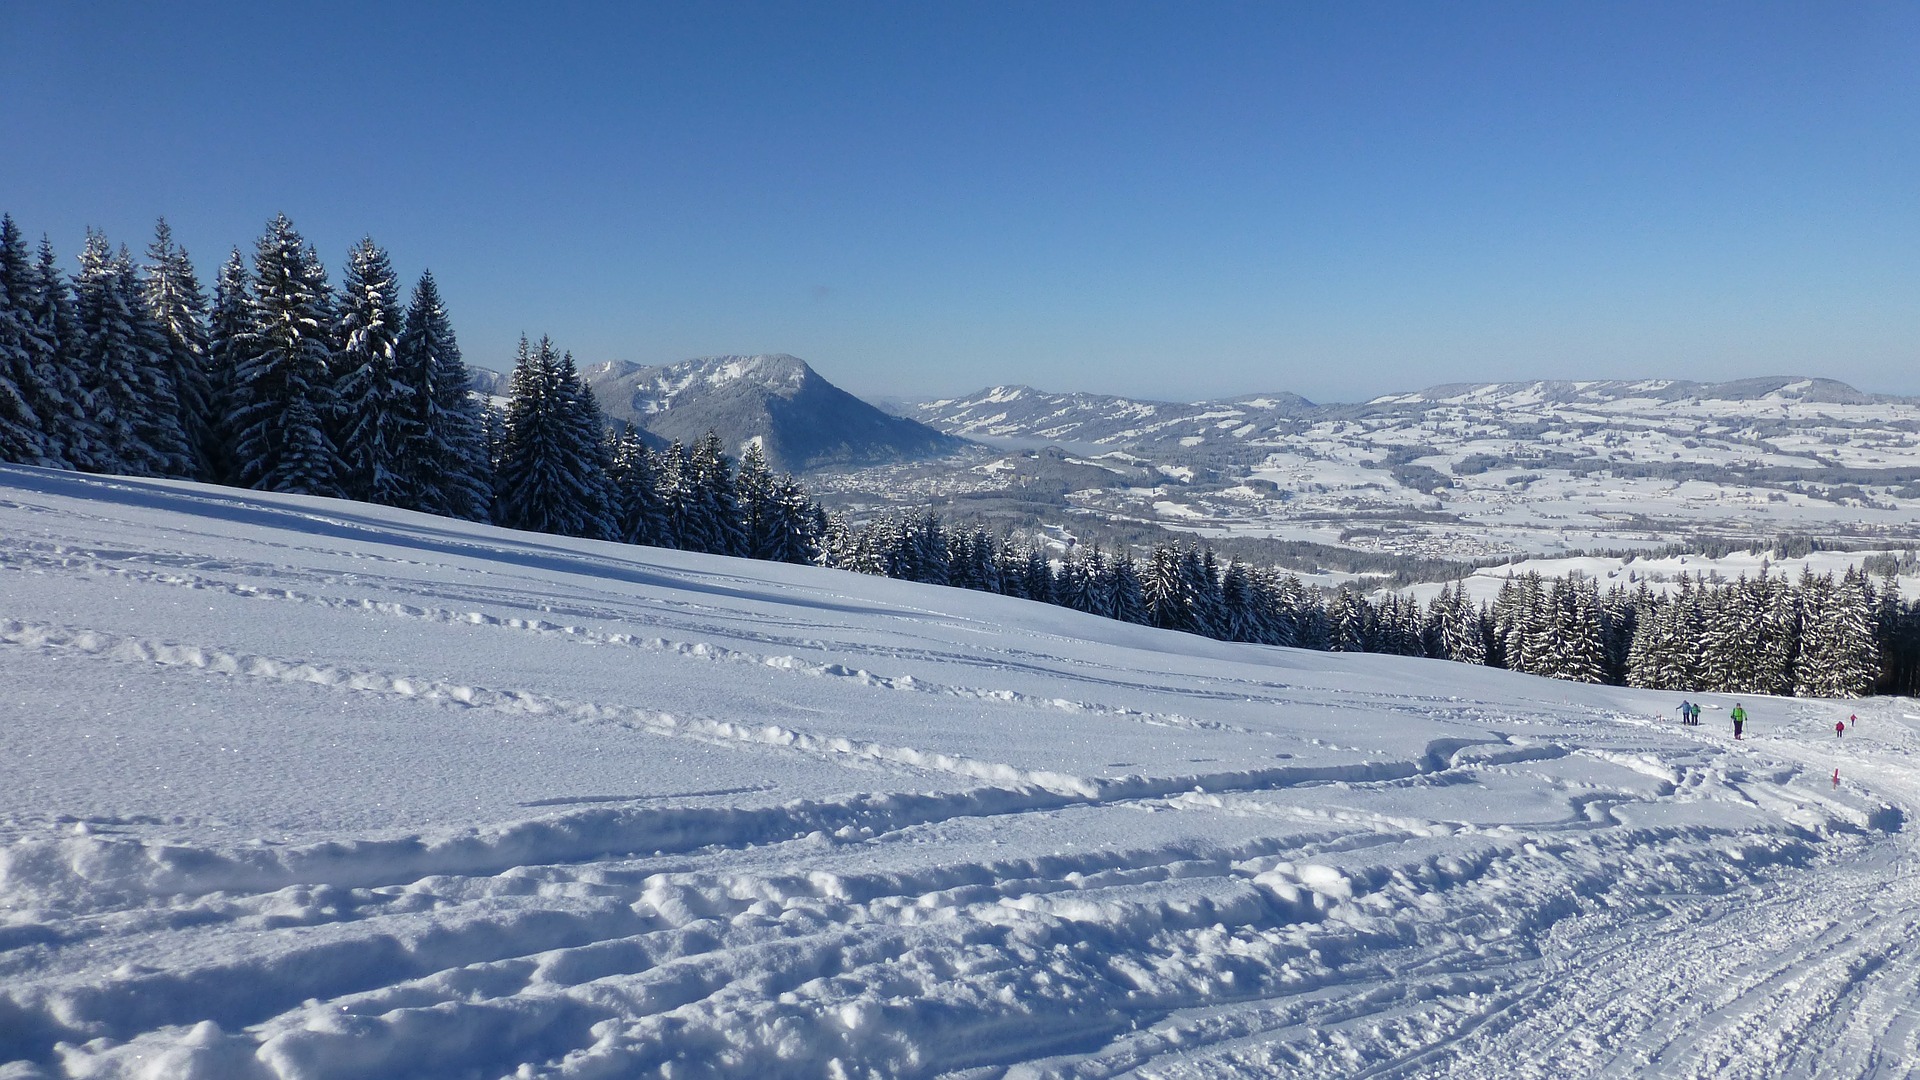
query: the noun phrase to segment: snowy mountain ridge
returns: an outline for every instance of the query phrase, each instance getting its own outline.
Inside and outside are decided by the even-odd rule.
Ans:
[[[1440,384],[1420,391],[1382,395],[1360,404],[1316,404],[1292,393],[1250,394],[1183,403],[1087,393],[1053,393],[1019,385],[990,387],[967,396],[922,401],[909,407],[909,414],[949,432],[972,436],[1126,445],[1215,436],[1220,432],[1256,434],[1291,421],[1359,417],[1445,406],[1497,408],[1567,405],[1601,406],[1622,403],[1706,403],[1842,405],[1914,404],[1912,399],[1864,393],[1837,379],[1777,376],[1712,383],[1662,379],[1632,380],[1537,380],[1512,382]]]
[[[831,466],[854,466],[917,460],[951,453],[965,446],[964,441],[873,407],[823,379],[801,359],[786,354],[709,356],[656,367],[615,360],[591,363],[580,370],[607,417],[639,427],[661,443],[674,439],[690,445],[712,429],[737,454],[756,441],[776,468],[795,471]],[[497,399],[507,394],[511,376],[476,368],[472,370],[475,391]]]
[[[616,362],[594,365],[582,373],[608,416],[633,423],[661,438],[690,444],[712,429],[736,452],[757,440],[775,468],[798,471],[832,465],[862,465],[920,459],[950,453],[964,443],[914,421],[889,415],[827,382],[802,360],[786,354],[750,356],[730,355],[703,357],[661,367]]]
[[[1863,393],[1846,383],[1834,379],[1793,376],[1773,376],[1712,383],[1663,379],[1631,380],[1541,380],[1514,382],[1441,384],[1415,393],[1383,395],[1367,401],[1367,405],[1456,404],[1523,404],[1572,403],[1597,404],[1627,400],[1665,402],[1688,400],[1696,402],[1742,402],[1865,405],[1880,403],[1912,403],[1912,399]]]
[[[775,396],[791,399],[798,394],[810,378],[818,378],[804,362],[788,354],[728,355],[702,357],[662,366],[647,366],[624,361],[610,361],[592,365],[581,373],[592,384],[619,384],[633,387],[629,406],[638,413],[650,415],[667,411],[688,391],[710,391],[736,383],[746,383]]]
[[[1179,437],[1210,422],[1229,418],[1256,425],[1296,417],[1316,408],[1310,401],[1290,393],[1258,394],[1217,401],[1179,403],[1085,393],[1053,393],[1016,385],[991,387],[966,397],[935,400],[912,405],[910,414],[942,430],[965,436],[1109,444]]]

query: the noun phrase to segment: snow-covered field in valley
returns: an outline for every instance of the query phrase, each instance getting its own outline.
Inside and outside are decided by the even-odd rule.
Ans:
[[[1003,444],[995,459],[955,469],[951,460],[813,476],[815,489],[858,509],[884,504],[907,508],[951,498],[957,513],[976,513],[995,494],[1018,493],[1011,522],[1040,511],[1056,527],[1103,521],[1145,524],[1215,540],[1261,538],[1322,544],[1375,554],[1485,561],[1588,552],[1655,552],[1674,544],[1698,550],[1700,537],[1768,545],[1782,534],[1798,534],[1856,551],[1915,546],[1920,487],[1920,400],[1871,395],[1832,380],[1774,376],[1712,385],[1669,380],[1455,384],[1348,405],[1315,405],[1288,394],[1176,403],[1000,387],[908,407],[912,415],[948,433]],[[1288,565],[1310,571],[1325,560],[1294,553]]]
[[[409,1078],[448,1077],[1893,1077],[1920,1062],[1920,897],[1906,816],[1920,793],[1920,708],[1911,701],[1749,700],[1750,738],[1733,743],[1719,697],[1700,728],[1676,725],[1677,696],[1560,683],[1443,662],[1246,647],[1104,621],[1052,606],[847,574],[523,534],[347,503],[0,467],[0,1063],[0,1077]]]

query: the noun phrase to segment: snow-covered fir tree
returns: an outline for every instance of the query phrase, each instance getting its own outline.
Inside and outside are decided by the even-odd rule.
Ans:
[[[1266,645],[1292,645],[1291,625],[1292,617],[1282,593],[1282,577],[1273,567],[1251,566],[1248,571],[1250,584],[1254,640]]]
[[[1183,563],[1184,550],[1173,544],[1161,544],[1152,548],[1141,578],[1141,591],[1149,622],[1156,627],[1192,632],[1196,629],[1192,580]]]
[[[1108,594],[1106,600],[1108,616],[1120,621],[1143,625],[1151,620],[1137,563],[1129,552],[1121,549],[1111,557]]]
[[[687,449],[679,440],[675,440],[655,457],[656,474],[667,521],[660,545],[679,548],[690,546],[688,539],[705,535],[705,524],[697,520],[704,508]],[[856,543],[855,533],[849,529],[846,535],[848,544]],[[850,560],[854,554],[850,546],[845,553]]]
[[[50,464],[70,468],[80,467],[83,462],[106,458],[102,429],[92,414],[76,356],[80,335],[72,294],[49,240],[43,236],[37,251],[28,303],[30,314],[30,348],[38,376],[31,403],[42,424]]]
[[[1757,666],[1767,693],[1791,694],[1794,683],[1795,667],[1800,645],[1801,616],[1798,598],[1788,581],[1762,576],[1754,582],[1760,622],[1757,646],[1759,657]]]
[[[1852,567],[1836,582],[1828,575],[1802,577],[1800,589],[1803,614],[1802,653],[1794,692],[1800,696],[1853,697],[1870,693],[1880,674],[1878,644],[1875,638],[1873,604],[1868,581]]]
[[[51,464],[46,427],[34,407],[40,376],[35,360],[30,296],[33,290],[33,268],[26,242],[11,215],[0,216],[0,461],[37,465]]]
[[[950,585],[993,593],[1002,591],[995,554],[999,545],[985,528],[977,526],[970,531],[958,529],[949,531],[948,570]]]
[[[1236,559],[1231,559],[1222,574],[1219,585],[1219,618],[1218,635],[1227,641],[1254,642],[1259,640],[1259,620],[1254,610],[1255,594],[1251,576],[1247,567]]]
[[[561,354],[559,365],[559,384],[565,405],[565,416],[570,426],[574,443],[580,448],[585,476],[585,491],[592,507],[593,523],[577,535],[595,538],[608,538],[613,532],[611,490],[608,475],[610,465],[606,418],[600,409],[594,392],[580,376],[571,352]]]
[[[1702,616],[1699,592],[1691,578],[1683,578],[1664,614],[1664,623],[1656,629],[1655,667],[1657,686],[1675,690],[1698,691],[1705,688],[1701,657],[1701,638]]]
[[[1000,594],[1023,599],[1030,598],[1028,590],[1028,577],[1025,571],[1026,549],[1010,536],[1002,536],[996,545],[993,560],[996,564],[996,578]]]
[[[1346,652],[1365,652],[1370,633],[1370,609],[1363,598],[1352,589],[1336,589],[1328,600],[1325,608],[1328,644],[1331,651]]]
[[[1180,566],[1181,572],[1186,581],[1186,591],[1193,609],[1191,617],[1192,631],[1210,637],[1222,637],[1227,621],[1221,589],[1221,573],[1213,549],[1188,544],[1182,551]]]
[[[393,467],[412,508],[465,520],[486,521],[491,514],[492,482],[487,430],[488,410],[469,392],[469,376],[433,274],[424,272],[415,284],[394,349],[394,362],[403,397],[400,405],[406,441]]]
[[[253,340],[253,299],[247,265],[239,249],[233,249],[216,277],[213,303],[209,318],[208,404],[211,451],[209,465],[213,479],[220,483],[241,484],[236,450],[240,429],[237,420],[242,401],[238,374],[256,346]]]
[[[1464,583],[1455,583],[1452,587],[1443,589],[1430,604],[1428,611],[1430,655],[1462,663],[1483,664],[1486,660],[1485,637],[1478,612],[1466,597]]]
[[[1626,671],[1636,623],[1636,613],[1633,596],[1618,584],[1609,589],[1601,603],[1602,663],[1603,682],[1615,685],[1625,685]]]
[[[213,424],[209,374],[210,352],[207,298],[187,252],[176,243],[164,217],[157,222],[155,237],[148,249],[142,279],[142,294],[148,313],[160,329],[166,344],[166,368],[178,403],[178,425],[187,442],[193,479],[215,480],[214,463],[220,452]]]
[[[1546,591],[1541,575],[1530,570],[1516,578],[1509,575],[1493,605],[1495,635],[1499,642],[1502,664],[1510,670],[1542,675],[1542,651],[1546,646],[1550,631]]]
[[[1736,693],[1752,692],[1746,684],[1748,664],[1742,650],[1752,632],[1752,615],[1743,597],[1738,596],[1720,580],[1709,580],[1708,587],[1699,591],[1696,597],[1700,631],[1692,646],[1699,651],[1699,689],[1711,692]]]
[[[1110,572],[1103,554],[1097,545],[1075,543],[1069,550],[1061,568],[1059,598],[1062,605],[1088,614],[1104,614],[1105,596],[1108,589],[1105,579]]]
[[[985,587],[983,566],[984,556],[975,543],[975,536],[984,535],[984,530],[950,529],[947,534],[948,544],[947,561],[950,587],[981,591],[995,591]]]
[[[103,454],[83,464],[91,470],[149,476],[190,477],[194,470],[173,381],[165,336],[146,308],[132,260],[125,250],[114,251],[103,234],[90,231],[80,258],[81,269],[75,285],[75,310],[79,336],[75,356],[89,408],[101,432]]]
[[[1546,655],[1541,658],[1542,673],[1562,680],[1594,684],[1602,682],[1604,666],[1600,605],[1596,586],[1590,577],[1575,575],[1556,579],[1548,594],[1550,632]]]
[[[284,215],[276,215],[257,244],[248,292],[248,318],[240,354],[234,357],[231,455],[234,480],[241,485],[266,490],[325,496],[341,495],[342,465],[327,426],[337,414],[331,375],[334,346],[334,311],[325,271],[316,254]]]
[[[898,519],[883,518],[856,531],[856,539],[849,551],[846,567],[857,572],[887,576],[897,553]]]
[[[1634,597],[1636,615],[1633,634],[1628,649],[1623,675],[1625,685],[1642,688],[1663,689],[1656,661],[1656,639],[1667,602],[1665,596],[1655,596],[1643,581]]]
[[[1423,620],[1417,604],[1412,598],[1389,594],[1375,606],[1376,616],[1373,622],[1373,638],[1370,651],[1403,656],[1426,656],[1426,650],[1423,635]]]
[[[860,573],[854,565],[859,536],[842,514],[829,513],[821,540],[820,566]]]
[[[1292,614],[1286,607],[1282,592],[1283,578],[1275,568],[1249,564],[1246,569],[1249,595],[1248,602],[1252,640],[1259,644],[1274,645],[1291,644],[1291,630]]]
[[[600,539],[612,533],[603,440],[596,421],[582,415],[593,402],[591,393],[582,385],[569,355],[561,356],[544,336],[536,348],[521,340],[512,377],[496,483],[495,513],[498,523],[509,527]]]
[[[613,538],[626,543],[653,546],[665,546],[662,541],[666,532],[666,516],[653,465],[653,456],[636,429],[628,427],[615,436],[610,472],[615,520]]]
[[[1008,587],[1002,571],[1010,559],[1001,559],[1000,552],[1012,552],[1012,542],[1006,538],[996,538],[984,528],[974,528],[973,533],[973,557],[979,561],[980,588],[998,594],[1006,594]]]
[[[824,532],[824,513],[792,475],[783,474],[774,480],[774,494],[771,506],[770,544],[762,557],[771,561],[805,564],[817,561],[820,553],[820,540]]]
[[[735,492],[744,539],[743,554],[753,559],[769,559],[776,544],[776,483],[759,440],[753,440],[743,451],[734,478]]]
[[[1273,593],[1275,598],[1276,638],[1273,644],[1313,649],[1324,648],[1324,636],[1318,632],[1318,607],[1298,577],[1287,573],[1274,584]]]
[[[1328,613],[1328,605],[1319,595],[1305,592],[1303,587],[1301,600],[1294,608],[1294,634],[1296,647],[1320,651],[1333,651],[1335,640],[1333,622]]]
[[[329,429],[342,461],[341,489],[347,497],[391,506],[419,506],[420,500],[401,463],[404,452],[424,444],[417,404],[408,399],[421,388],[403,383],[396,348],[402,329],[397,280],[387,253],[366,236],[350,249],[336,308],[337,346],[331,365],[335,401]]]
[[[900,547],[896,560],[908,579],[930,584],[945,585],[950,583],[949,548],[945,525],[937,512],[929,508],[902,521],[897,541]]]
[[[1876,586],[1875,633],[1883,668],[1875,692],[1913,696],[1920,688],[1920,618],[1902,598],[1898,578],[1890,568]]]
[[[1051,566],[1045,550],[1037,545],[1020,549],[1019,568],[1018,572],[1022,585],[1022,593],[1028,599],[1043,603],[1056,603],[1055,581]]]
[[[717,507],[707,484],[711,463],[698,460],[697,455],[701,440],[696,440],[677,458],[677,467],[673,469],[672,497],[675,505],[675,518],[678,546],[686,550],[718,554],[725,544],[725,530],[717,515]]]
[[[710,431],[690,449],[688,465],[691,483],[689,493],[694,504],[687,516],[689,533],[681,538],[681,547],[713,554],[735,556],[746,554],[747,538],[741,517],[734,477],[734,464],[717,433]]]

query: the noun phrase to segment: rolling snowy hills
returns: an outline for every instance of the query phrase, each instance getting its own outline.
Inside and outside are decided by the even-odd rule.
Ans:
[[[1075,518],[1152,526],[1217,538],[1270,538],[1402,556],[1473,560],[1597,550],[1639,550],[1704,541],[1765,542],[1783,533],[1811,533],[1861,548],[1920,543],[1920,401],[1865,393],[1832,379],[1773,377],[1712,384],[1671,380],[1453,384],[1351,404],[1316,405],[1286,393],[1178,404],[1003,386],[910,407],[907,414],[958,436],[998,442],[1007,448],[955,467],[893,466],[819,480],[825,491],[925,503],[932,497],[972,508],[1008,491],[1027,495],[1015,512],[1070,527]],[[1034,491],[1022,456],[1051,442],[1090,467],[1050,498]]]
[[[1126,446],[1178,440],[1215,429],[1219,420],[1230,418],[1259,429],[1318,411],[1314,404],[1295,394],[1248,395],[1230,400],[1178,403],[1082,393],[1051,393],[1024,386],[995,386],[964,398],[939,400],[909,405],[906,413],[950,433],[971,436]]]
[[[1670,695],[1559,683],[1439,662],[1228,645],[995,596],[825,571],[518,533],[355,503],[0,467],[0,1077],[747,1077],[1906,1076],[1920,1056],[1920,897],[1907,818],[1920,793],[1920,716],[1913,701],[1750,700],[1752,738],[1730,742],[1715,698],[1703,728],[1677,727]]]

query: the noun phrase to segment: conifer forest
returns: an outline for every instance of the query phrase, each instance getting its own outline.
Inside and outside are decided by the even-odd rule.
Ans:
[[[1140,552],[1045,544],[944,521],[932,512],[854,522],[824,511],[793,476],[774,473],[755,444],[734,459],[718,434],[662,446],[639,429],[609,424],[569,355],[547,339],[521,340],[504,409],[477,398],[433,276],[422,273],[404,303],[388,254],[368,238],[352,247],[336,288],[314,250],[283,215],[272,219],[248,258],[233,250],[207,290],[163,220],[142,259],[90,232],[69,275],[45,238],[32,248],[11,216],[0,218],[0,460],[37,467],[211,482],[235,487],[352,499],[535,531],[841,569],[1019,597],[1112,618],[1231,641],[1448,659],[1567,680],[1677,691],[1840,697],[1920,691],[1920,609],[1903,599],[1892,576],[1874,582],[1858,566],[1839,576],[1683,578],[1669,589],[1601,587],[1589,577],[1512,576],[1491,604],[1473,602],[1457,582],[1424,605],[1403,595],[1310,587],[1282,570],[1220,559],[1202,545],[1173,542]]]

